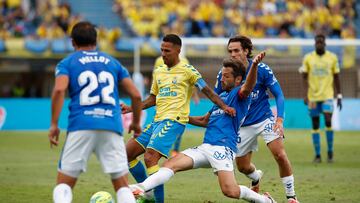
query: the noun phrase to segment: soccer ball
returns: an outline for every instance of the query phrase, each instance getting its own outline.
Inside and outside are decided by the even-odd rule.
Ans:
[[[90,200],[90,203],[115,203],[114,199],[113,199],[111,194],[105,191],[100,191],[98,192],[97,192],[93,195],[92,196]]]

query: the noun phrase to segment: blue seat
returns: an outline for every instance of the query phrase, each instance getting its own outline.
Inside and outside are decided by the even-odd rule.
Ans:
[[[42,53],[46,51],[49,45],[49,41],[45,39],[26,39],[25,42],[25,49],[26,49],[31,52],[36,53]]]
[[[66,47],[67,47],[67,43],[66,39],[56,39],[51,42],[51,51],[56,54],[62,54],[67,52],[68,51]]]

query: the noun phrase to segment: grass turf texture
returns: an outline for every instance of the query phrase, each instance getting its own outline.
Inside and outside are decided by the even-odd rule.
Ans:
[[[360,195],[359,191],[360,185],[360,139],[359,132],[335,132],[335,162],[331,164],[326,163],[326,144],[325,135],[321,136],[323,163],[319,164],[312,164],[313,150],[309,131],[293,131],[287,130],[285,144],[289,158],[292,163],[295,179],[296,190],[299,200],[306,203],[311,202],[317,203],[328,202],[360,202]],[[31,132],[27,131],[17,132],[0,131],[0,202],[52,202],[52,191],[55,184],[57,163],[60,153],[61,147],[50,149],[47,137],[47,132]],[[165,186],[166,202],[237,202],[223,196],[217,182],[217,177],[213,174],[211,169],[198,169],[176,174]],[[89,162],[87,173],[81,175],[73,192],[74,196],[73,203],[88,203],[91,195],[98,191],[105,190],[115,196],[109,177],[103,173],[97,159],[93,155]],[[280,203],[285,201],[283,186],[278,176],[277,166],[261,138],[259,138],[259,151],[253,155],[253,160],[259,169],[263,170],[265,174],[261,186],[261,192],[269,191],[276,200]],[[203,130],[187,130],[183,138],[182,149],[200,144],[203,137]],[[238,184],[249,185],[250,181],[242,174],[236,172]],[[64,132],[60,138],[62,147],[64,139]],[[129,174],[130,184],[135,182]]]

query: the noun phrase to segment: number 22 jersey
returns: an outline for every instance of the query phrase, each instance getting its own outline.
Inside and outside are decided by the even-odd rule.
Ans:
[[[68,76],[69,80],[69,95],[71,100],[69,104],[69,121],[67,129],[69,132],[79,130],[108,130],[122,134],[123,129],[120,116],[119,96],[118,83],[123,79],[130,76],[127,69],[122,66],[119,61],[108,55],[102,52],[94,51],[77,51],[63,59],[56,67],[55,76],[58,77],[64,75]]]

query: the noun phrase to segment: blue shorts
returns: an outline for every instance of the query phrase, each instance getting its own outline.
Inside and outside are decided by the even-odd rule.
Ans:
[[[166,120],[156,122],[152,122],[152,123],[146,126],[142,133],[139,137],[135,139],[143,148],[150,148],[158,152],[165,157],[168,158],[170,150],[177,137],[182,135],[185,129],[185,125],[168,119],[164,119]]]
[[[309,113],[311,117],[316,117],[320,115],[322,113],[332,113],[334,109],[333,102],[333,101],[334,100],[330,99],[325,101],[309,102],[308,106],[309,110]]]

